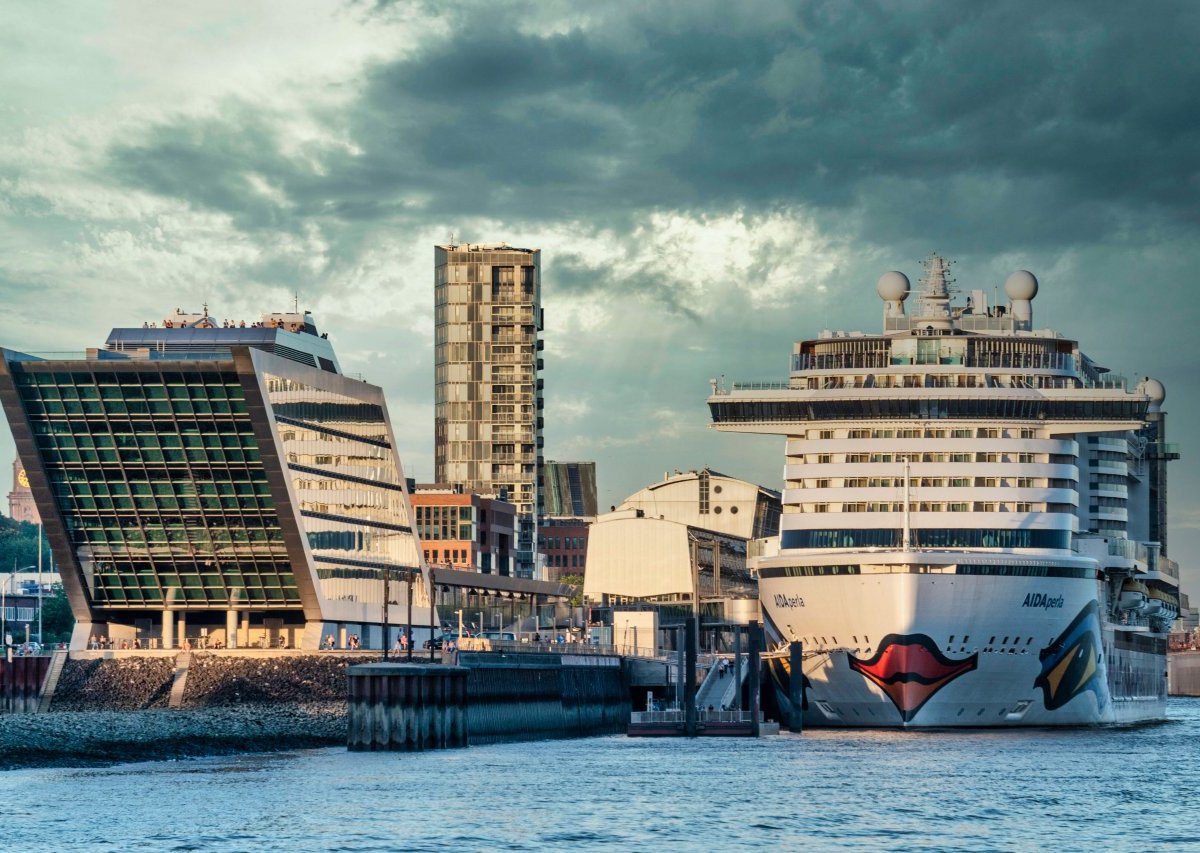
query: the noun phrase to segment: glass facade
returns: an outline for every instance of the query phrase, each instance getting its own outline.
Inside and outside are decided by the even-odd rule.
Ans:
[[[945,528],[914,528],[911,532],[912,546],[923,548],[1030,548],[1067,550],[1071,549],[1072,533],[1068,530]],[[781,535],[781,549],[836,548],[860,548],[864,547],[901,548],[902,531],[892,528],[867,528],[861,529],[786,530]]]
[[[1146,417],[1147,401],[1135,399],[1078,400],[1035,398],[911,398],[875,397],[860,399],[807,401],[794,399],[762,400],[710,400],[709,406],[714,423],[794,422],[831,420],[912,419],[1066,420],[1117,420],[1140,421]]]
[[[298,511],[326,599],[381,602],[383,570],[420,567],[419,551],[412,527],[401,468],[391,443],[385,412],[381,405],[270,372],[262,374],[266,395],[273,413]]]
[[[13,364],[13,379],[74,552],[80,561],[93,605],[100,608],[158,608],[170,603],[200,608],[224,608],[235,602],[266,609],[299,607],[300,599],[239,377],[229,361],[141,362],[133,369],[118,369],[98,361]]]

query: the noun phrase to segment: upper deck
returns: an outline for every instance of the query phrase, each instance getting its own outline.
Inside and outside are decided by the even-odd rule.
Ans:
[[[1051,331],[1033,329],[1032,301],[1038,290],[1037,278],[1024,270],[1013,274],[1004,285],[1009,304],[990,306],[984,290],[971,290],[965,305],[955,305],[946,260],[934,254],[925,263],[926,272],[911,314],[905,306],[911,291],[907,277],[893,270],[879,279],[877,291],[884,304],[882,333],[825,331],[818,338],[797,341],[793,349],[787,382],[735,383],[728,389],[715,382],[709,402],[715,428],[779,433],[779,424],[811,421],[877,419],[885,418],[1022,420],[1060,422],[1060,430],[1136,428],[1156,406],[1158,384],[1148,380],[1130,390],[1125,379],[1097,365],[1080,350],[1078,342]]]
[[[341,373],[336,356],[326,334],[319,333],[310,311],[303,311],[265,313],[258,321],[219,320],[209,315],[206,304],[202,313],[190,314],[177,309],[160,322],[148,322],[139,327],[112,329],[105,343],[105,352],[132,358],[176,358],[201,357],[206,353],[227,359],[229,347],[246,346],[272,353],[302,364],[332,373]]]

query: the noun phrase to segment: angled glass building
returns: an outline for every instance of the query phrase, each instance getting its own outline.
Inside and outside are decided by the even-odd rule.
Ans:
[[[408,617],[407,577],[417,577],[412,598],[414,634],[429,634],[428,571],[423,561],[403,472],[381,388],[341,374],[331,347],[306,314],[270,315],[248,327],[218,327],[211,317],[178,314],[161,327],[113,330],[107,345],[72,358],[44,358],[0,349],[0,400],[7,416],[78,625],[72,646],[81,649],[94,634],[138,646],[343,647],[356,635],[367,649],[394,641]]]

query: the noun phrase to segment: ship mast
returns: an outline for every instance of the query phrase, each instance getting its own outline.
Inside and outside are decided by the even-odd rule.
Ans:
[[[911,544],[910,501],[910,456],[905,455],[904,460],[903,528],[902,537],[902,548],[905,552],[910,550]]]

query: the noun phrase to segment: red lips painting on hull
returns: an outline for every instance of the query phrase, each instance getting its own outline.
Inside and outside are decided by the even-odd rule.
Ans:
[[[851,655],[848,659],[850,667],[878,685],[889,697],[906,723],[912,720],[920,709],[937,691],[959,676],[977,668],[978,653],[957,661],[949,659],[941,653],[932,639],[922,634],[904,635],[888,634],[882,641],[876,654],[867,660],[861,660]]]

